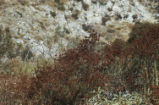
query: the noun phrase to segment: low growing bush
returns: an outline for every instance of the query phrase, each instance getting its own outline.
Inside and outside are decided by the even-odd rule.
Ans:
[[[85,104],[86,100],[94,95],[93,90],[97,90],[100,86],[105,91],[117,95],[116,99],[126,99],[119,93],[130,92],[126,95],[133,95],[134,92],[136,92],[147,95],[146,91],[153,85],[158,84],[158,75],[154,74],[157,73],[159,69],[159,64],[158,60],[159,56],[159,24],[142,23],[135,25],[130,35],[130,39],[126,42],[118,39],[110,45],[106,45],[102,48],[96,49],[99,44],[99,36],[94,32],[91,33],[90,37],[83,40],[81,42],[76,48],[69,49],[59,56],[52,65],[39,66],[36,71],[36,75],[32,76],[31,78],[27,75],[19,76],[19,79],[15,79],[15,81],[11,81],[13,80],[12,76],[8,76],[11,80],[10,81],[5,81],[4,83],[0,82],[3,85],[0,85],[0,102],[6,102],[2,105],[21,105],[19,104],[28,105],[76,105]],[[113,98],[107,100],[107,102],[113,103]],[[127,103],[127,101],[123,101],[115,100],[115,102],[123,102]],[[100,98],[101,93],[100,95],[96,95],[94,96]],[[94,97],[92,101],[90,98],[90,102],[94,102]],[[138,98],[138,94],[133,96]],[[137,98],[135,101],[139,101]]]
[[[104,86],[108,79],[107,75],[100,72],[100,68],[98,67],[100,59],[100,55],[93,49],[93,47],[96,43],[97,39],[96,33],[92,33],[90,39],[85,39],[81,42],[77,48],[71,49],[67,51],[59,57],[55,63],[53,68],[47,67],[43,68],[37,75],[33,80],[31,86],[32,86],[29,93],[28,92],[29,97],[36,101],[33,101],[34,105],[39,105],[39,103],[47,105],[73,105],[77,104],[78,105],[80,101],[84,98],[87,98],[91,96],[90,92],[94,89],[96,89],[100,86]]]

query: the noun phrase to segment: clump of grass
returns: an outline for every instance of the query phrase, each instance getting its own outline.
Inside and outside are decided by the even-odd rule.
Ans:
[[[106,16],[102,17],[102,25],[106,25],[105,24],[109,19],[110,21],[110,17],[108,15],[104,15]]]
[[[89,9],[89,5],[83,1],[82,2],[82,6],[85,11],[87,11]]]
[[[23,61],[17,58],[12,58],[14,59],[9,59],[8,62],[3,63],[3,66],[1,70],[0,69],[1,74],[8,75],[33,75],[35,72],[36,67],[35,63],[31,62],[29,62]]]
[[[5,3],[4,0],[0,0],[0,5],[3,5]]]
[[[65,4],[68,0],[54,0],[56,3],[61,4]]]
[[[0,57],[1,57],[5,56],[3,55],[12,56],[12,54],[11,54],[14,48],[14,46],[13,48],[14,44],[12,40],[12,36],[11,36],[9,28],[7,28],[4,30],[0,29],[0,49],[1,47],[0,53]]]
[[[50,11],[50,13],[52,17],[56,17],[56,12],[54,12]]]
[[[18,2],[22,5],[28,5],[29,2],[26,0],[18,0]]]
[[[109,1],[107,0],[99,0],[99,3],[102,5],[107,5],[105,4]]]
[[[148,104],[151,104],[149,99],[148,101],[145,97],[146,96],[142,96],[141,94],[134,92],[133,93],[125,92],[125,94],[121,93],[117,94],[113,94],[109,93],[104,90],[100,89],[102,88],[97,88],[99,89],[95,92],[96,94],[96,95],[92,97],[87,101],[86,105],[92,105],[96,104],[101,105],[106,105],[104,104],[109,105],[130,105],[135,104],[133,105],[146,104],[144,105]]]
[[[56,6],[59,10],[64,11],[65,9],[64,4],[68,1],[66,0],[55,0]]]
[[[0,58],[5,57],[10,58],[14,58],[18,56],[20,56],[23,60],[26,59],[31,59],[29,58],[33,57],[33,54],[30,49],[30,48],[26,46],[22,46],[21,44],[15,43],[17,42],[13,40],[11,33],[9,28],[5,28],[5,30],[0,29],[0,49],[1,47],[0,54]]]
[[[73,10],[72,16],[74,19],[78,19],[78,14],[79,16],[80,12],[79,10],[75,10],[74,12]]]

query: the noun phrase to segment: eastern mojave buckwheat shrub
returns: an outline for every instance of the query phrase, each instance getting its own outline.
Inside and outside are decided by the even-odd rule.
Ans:
[[[110,65],[104,67],[103,70],[108,72],[109,78],[110,78],[108,83],[110,84],[108,88],[110,87],[109,92],[105,92],[99,93],[97,92],[98,95],[96,95],[88,100],[87,104],[90,105],[92,100],[93,100],[93,104],[95,104],[126,105],[129,103],[131,105],[133,101],[133,103],[138,104],[141,102],[144,104],[158,105],[152,97],[150,91],[152,86],[158,86],[159,82],[158,75],[159,77],[159,24],[142,23],[138,24],[135,24],[130,35],[130,39],[126,42],[122,42],[124,41],[117,40],[113,42],[111,46],[106,46],[103,51],[107,53],[109,54],[103,54],[104,58],[109,58],[110,62],[106,62],[104,65],[108,64]],[[133,92],[137,92],[141,94],[143,98],[144,97],[147,97],[146,101],[144,101],[145,99],[144,98],[139,100],[129,101],[128,97],[123,99],[119,99],[121,98],[126,95],[128,95],[126,91],[131,92],[129,93],[133,94]],[[118,94],[119,98],[116,98],[116,93]],[[111,52],[111,54],[110,54],[107,52]],[[113,95],[108,95],[108,94],[112,94]]]
[[[135,53],[140,55],[142,56],[153,57],[158,58],[159,57],[158,52],[159,54],[159,44],[158,46],[159,42],[159,24],[152,24],[148,23],[145,23],[141,24],[136,24],[134,28],[133,27],[131,34],[130,32],[130,37],[128,41],[131,45],[129,46],[132,46],[133,50],[132,52],[135,54]]]
[[[137,85],[142,89],[143,87],[146,92],[146,88],[150,88],[153,84],[154,85],[158,84],[155,79],[154,77],[158,78],[157,74],[154,73],[157,72],[158,72],[159,68],[159,24],[141,23],[140,24],[136,24],[132,30],[131,34],[130,32],[130,37],[127,43],[128,43],[129,47],[130,48],[126,49],[126,56],[129,56],[129,59],[127,65],[127,70],[124,75],[126,76],[126,74],[129,81],[132,80],[135,82],[130,84],[130,86],[134,85],[138,86]],[[127,83],[129,83],[128,80]],[[134,88],[133,86],[132,88]],[[130,79],[131,78],[133,79]]]
[[[127,91],[131,93],[136,92],[142,95],[147,95],[147,91],[154,85],[158,85],[158,75],[156,75],[159,69],[159,33],[159,24],[141,23],[135,25],[130,34],[130,39],[126,42],[118,39],[110,45],[101,46],[101,48],[97,48],[100,46],[99,36],[93,31],[89,37],[81,41],[81,42],[76,48],[69,49],[59,56],[51,66],[47,65],[37,68],[35,76],[24,75],[20,76],[0,75],[1,78],[0,83],[0,104],[5,105],[69,105],[85,105],[86,100],[90,98],[94,95],[91,91],[98,89],[99,86],[105,91],[114,94],[122,93],[124,97],[124,92]],[[109,94],[103,98],[109,98]],[[109,99],[109,100],[113,100],[113,95]]]
[[[96,43],[97,39],[98,39],[96,33],[92,33],[90,39],[85,39],[81,42],[77,48],[71,49],[67,51],[58,58],[53,68],[47,67],[46,67],[38,73],[35,79],[33,79],[30,92],[28,93],[30,97],[34,99],[34,105],[38,105],[39,101],[41,104],[50,105],[72,105],[79,104],[78,102],[82,99],[88,97],[90,97],[90,93],[93,89],[97,89],[100,86],[104,86],[104,85],[107,81],[108,80],[107,75],[100,72],[100,68],[98,67],[100,59],[100,55],[96,52],[95,51],[93,47]],[[40,95],[41,97],[38,96]]]
[[[155,61],[158,66],[157,58],[158,60],[158,52],[157,54],[158,49],[153,49],[158,47],[158,41],[159,37],[158,33],[159,29],[157,24],[142,23],[144,24],[136,24],[133,29],[128,42],[123,41],[118,39],[110,45],[105,45],[103,49],[97,50],[95,45],[99,44],[98,40],[99,38],[96,33],[92,33],[88,39],[84,39],[76,48],[70,49],[60,56],[57,60],[53,68],[47,67],[43,69],[38,73],[36,78],[33,80],[31,90],[28,94],[35,100],[34,104],[41,102],[44,104],[49,104],[53,105],[55,104],[64,105],[68,104],[70,105],[79,104],[83,98],[85,99],[91,96],[90,92],[100,86],[110,92],[115,93],[127,91],[131,92],[135,91],[140,93],[144,93],[153,83],[154,79],[153,74]],[[141,27],[142,31],[146,31],[146,33],[138,31],[138,27]],[[42,98],[37,97],[42,94]],[[147,51],[151,48],[151,52]],[[134,36],[138,34],[138,37]],[[104,85],[107,84],[107,87]],[[141,53],[146,52],[143,54]],[[37,93],[34,92],[37,91]]]

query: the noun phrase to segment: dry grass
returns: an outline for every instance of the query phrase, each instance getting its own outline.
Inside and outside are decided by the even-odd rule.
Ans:
[[[4,4],[4,0],[0,0],[0,5],[3,5]]]
[[[123,93],[126,91],[132,92],[136,92],[141,95],[147,95],[147,91],[153,85],[157,84],[156,75],[154,79],[154,72],[159,71],[159,61],[158,63],[159,55],[159,24],[154,24],[144,23],[142,24],[136,24],[132,31],[130,35],[130,39],[126,42],[118,39],[110,45],[106,45],[100,49],[96,49],[99,43],[99,37],[96,32],[92,32],[91,36],[81,41],[81,42],[78,46],[73,48],[66,51],[57,58],[55,62],[52,62],[48,60],[42,59],[35,66],[30,63],[29,62],[26,68],[24,65],[26,62],[19,61],[18,59],[14,59],[10,60],[9,66],[11,71],[18,72],[13,75],[7,74],[0,75],[1,79],[0,84],[0,103],[3,105],[21,105],[19,104],[28,105],[68,105],[82,104],[93,95],[92,92],[93,90],[97,90],[99,86],[107,92],[111,92],[113,95]],[[25,72],[25,71],[35,69],[34,75],[25,75],[29,72]],[[24,72],[25,73],[20,73],[24,66]],[[121,99],[123,97],[118,97]]]

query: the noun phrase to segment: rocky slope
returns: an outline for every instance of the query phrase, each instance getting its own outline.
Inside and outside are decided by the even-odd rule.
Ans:
[[[133,25],[135,23],[146,21],[151,22],[159,22],[159,5],[158,1],[142,0],[29,0],[31,1],[25,0],[0,0],[0,26],[1,30],[5,30],[5,28],[9,28],[12,38],[16,43],[17,47],[18,46],[28,47],[29,49],[35,56],[42,55],[46,57],[50,57],[54,58],[56,54],[58,54],[65,49],[73,47],[82,39],[90,34],[91,31],[94,30],[100,34],[101,34],[100,42],[104,44],[104,43],[108,43],[112,41],[117,38],[120,38],[124,40],[127,40],[129,32],[130,32]]]

